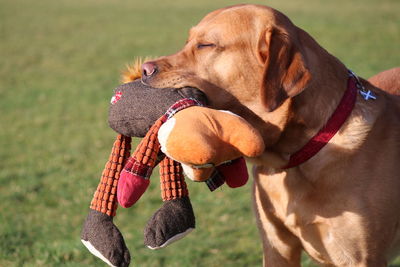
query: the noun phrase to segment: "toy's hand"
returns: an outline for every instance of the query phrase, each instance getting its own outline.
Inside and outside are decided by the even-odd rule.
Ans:
[[[144,231],[144,244],[151,249],[157,249],[162,248],[184,237],[195,228],[195,218],[191,203],[188,197],[184,197],[166,201],[164,202],[162,207],[154,214],[148,222]]]
[[[158,136],[162,151],[171,158],[181,163],[186,174],[192,179],[196,181],[205,181],[212,174],[214,166],[223,166],[223,163],[241,158],[242,156],[251,157],[255,157],[261,154],[264,150],[264,142],[259,132],[246,121],[233,113],[195,106],[186,109],[179,112],[161,126]],[[239,163],[241,168],[245,167],[244,159]],[[230,173],[233,169],[223,170]]]
[[[113,224],[112,217],[98,211],[90,209],[88,216],[85,221],[83,227],[81,234],[81,241],[88,249],[92,254],[98,257],[110,266],[121,267],[129,266],[130,262],[130,253],[120,232],[117,227]]]

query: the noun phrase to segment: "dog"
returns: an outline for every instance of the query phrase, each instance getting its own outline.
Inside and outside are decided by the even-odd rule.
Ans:
[[[302,250],[306,251],[315,261],[324,266],[387,266],[388,262],[400,249],[400,146],[400,101],[398,97],[377,88],[367,81],[350,72],[345,65],[319,45],[309,34],[294,25],[285,15],[274,9],[259,5],[236,5],[211,12],[190,30],[186,45],[178,53],[146,62],[142,66],[142,82],[155,87],[197,87],[207,95],[211,107],[231,111],[243,117],[260,131],[266,145],[264,155],[253,159],[253,202],[264,251],[264,266],[283,267],[300,266]]]

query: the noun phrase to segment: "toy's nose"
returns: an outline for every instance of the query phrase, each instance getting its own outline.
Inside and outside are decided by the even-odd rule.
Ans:
[[[143,77],[149,77],[153,75],[157,72],[157,66],[154,62],[150,61],[148,62],[144,62],[146,63],[142,64],[142,73]]]

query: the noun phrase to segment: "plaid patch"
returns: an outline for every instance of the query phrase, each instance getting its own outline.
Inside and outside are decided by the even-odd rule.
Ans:
[[[153,169],[153,167],[151,166],[149,166],[139,162],[134,158],[130,158],[128,162],[125,166],[123,171],[133,174],[140,177],[144,179],[149,179],[152,173]]]
[[[190,98],[186,98],[178,101],[169,108],[165,114],[167,116],[167,120],[174,116],[176,113],[182,110],[192,106],[204,106],[202,103],[195,99]]]
[[[122,92],[121,91],[117,91],[113,97],[112,97],[110,102],[112,103],[110,104],[114,104],[116,103],[120,100],[122,96]]]
[[[210,178],[205,181],[208,187],[211,192],[215,190],[221,186],[225,183],[225,180],[219,172],[215,169],[215,170],[212,174]]]

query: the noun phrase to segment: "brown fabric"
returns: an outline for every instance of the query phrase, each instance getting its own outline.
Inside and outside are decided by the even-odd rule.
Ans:
[[[160,164],[160,178],[161,196],[164,202],[166,201],[184,197],[187,197],[189,194],[180,163],[177,162],[167,157],[165,157]]]
[[[196,88],[186,87],[181,89],[167,88],[161,88],[159,89],[143,84],[140,79],[133,82],[121,85],[114,90],[114,97],[118,94],[120,95],[117,101],[110,104],[108,118],[109,126],[117,132],[127,136],[138,137],[144,137],[150,128],[158,118],[159,118],[176,102],[184,98],[191,98],[203,103],[207,102],[204,94]]]
[[[173,199],[169,201],[164,201],[162,206],[155,212],[146,225],[144,232],[144,244],[151,249],[160,249],[186,236],[191,230],[195,229],[195,218],[192,206],[189,197],[183,197],[181,198]]]
[[[90,209],[96,210],[109,216],[116,216],[116,210],[118,205],[116,196],[118,180],[121,172],[130,154],[131,144],[131,138],[123,135],[119,134],[114,144],[108,160],[102,173],[101,179],[90,205]]]
[[[96,210],[90,209],[87,217],[84,223],[81,234],[81,239],[90,252],[104,261],[98,254],[95,254],[91,246],[95,248],[98,252],[114,266],[123,267],[128,267],[131,259],[130,254],[123,237],[119,230],[113,222],[113,217],[107,215]]]

